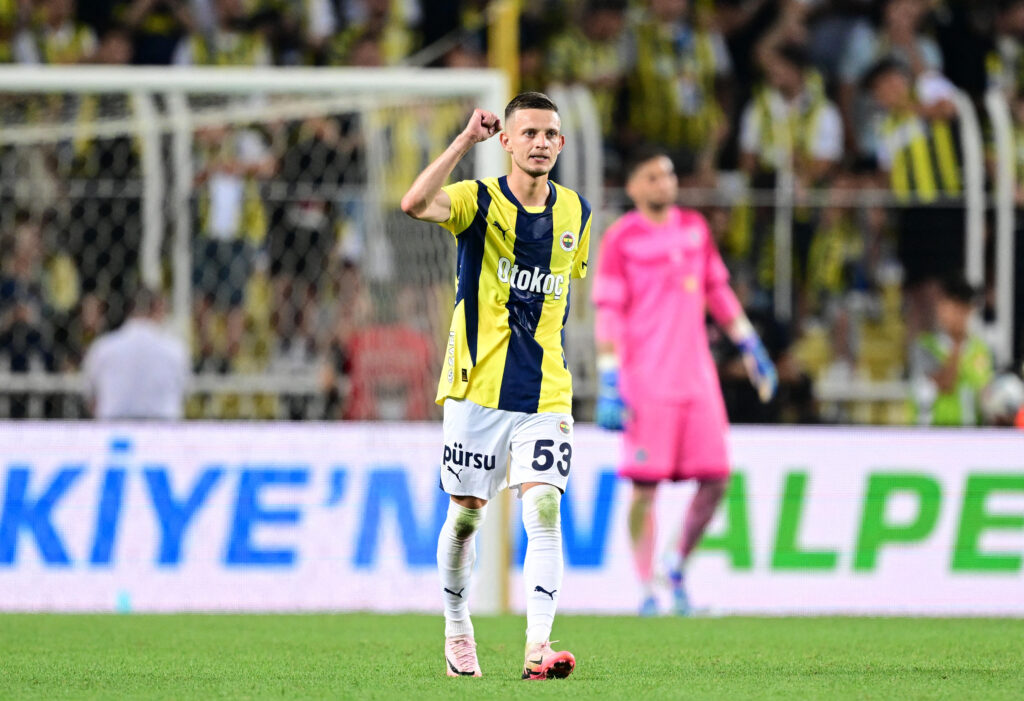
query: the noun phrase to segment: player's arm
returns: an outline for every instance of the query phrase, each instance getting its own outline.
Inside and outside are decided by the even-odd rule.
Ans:
[[[708,309],[718,325],[724,330],[732,342],[741,350],[744,364],[751,382],[757,391],[762,402],[769,402],[775,393],[778,385],[777,371],[759,336],[743,310],[742,306],[730,286],[728,271],[709,234],[707,238],[705,293]]]
[[[465,129],[453,141],[444,152],[421,172],[401,200],[401,209],[408,215],[419,220],[442,223],[451,217],[451,199],[441,188],[451,175],[455,167],[476,143],[482,142],[501,131],[501,122],[497,115],[480,109],[475,109]]]
[[[595,338],[597,355],[598,389],[595,418],[599,426],[612,430],[622,430],[625,406],[619,390],[619,352],[622,342],[622,332],[629,299],[627,283],[622,264],[622,259],[615,242],[614,228],[606,233],[602,242],[598,262],[597,273],[592,295],[596,308]]]

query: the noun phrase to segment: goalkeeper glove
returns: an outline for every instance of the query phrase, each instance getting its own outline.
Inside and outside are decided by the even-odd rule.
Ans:
[[[604,429],[619,431],[623,429],[623,417],[625,406],[619,391],[619,370],[617,362],[614,357],[604,356],[598,359],[598,373],[599,385],[596,406],[595,416],[597,424]]]
[[[769,402],[774,396],[778,386],[778,378],[776,368],[770,359],[766,349],[756,333],[751,333],[738,344],[743,356],[743,362],[751,382],[763,403]]]

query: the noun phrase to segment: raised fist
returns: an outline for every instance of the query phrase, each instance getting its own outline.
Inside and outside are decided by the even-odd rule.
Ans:
[[[475,109],[463,133],[471,139],[475,143],[484,141],[501,131],[501,125],[500,118],[493,113],[480,109]]]

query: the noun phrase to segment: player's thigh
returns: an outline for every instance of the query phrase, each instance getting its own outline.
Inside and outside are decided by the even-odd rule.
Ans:
[[[442,489],[453,496],[466,496],[489,500],[502,488],[506,479],[510,438],[517,415],[510,412],[487,408],[465,400],[446,399],[444,406],[443,426],[444,444],[442,460],[440,466],[440,481]]]
[[[677,472],[674,479],[716,479],[729,477],[730,469],[727,444],[728,421],[723,401],[719,392],[709,392],[699,398],[687,403],[683,410],[684,414],[681,419],[681,439],[678,445]]]
[[[551,484],[564,492],[572,465],[573,453],[573,420],[570,414],[546,413],[520,415],[512,434],[509,488],[517,488],[524,484],[535,483]]]
[[[624,427],[621,462],[619,472],[620,476],[639,482],[652,483],[673,478],[675,463],[681,428],[682,405],[673,403],[635,401],[631,403],[629,416]]]

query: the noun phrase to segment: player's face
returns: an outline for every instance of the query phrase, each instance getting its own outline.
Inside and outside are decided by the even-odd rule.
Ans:
[[[560,119],[557,112],[540,109],[523,109],[513,113],[500,136],[501,145],[510,154],[515,165],[530,176],[538,177],[549,173],[554,166],[558,155],[564,146],[564,138],[560,131]]]
[[[627,183],[627,193],[636,205],[643,208],[662,209],[675,202],[678,190],[678,180],[671,160],[666,156],[659,156],[642,164],[634,172]]]

